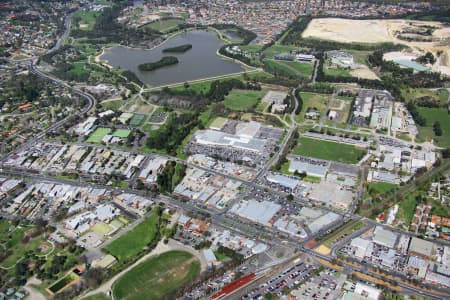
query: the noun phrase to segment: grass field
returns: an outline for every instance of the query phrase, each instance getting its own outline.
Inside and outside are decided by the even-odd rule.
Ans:
[[[103,222],[98,222],[92,227],[92,231],[93,231],[98,234],[98,235],[103,236],[107,234],[112,231],[113,228],[107,224]]]
[[[323,70],[324,70],[325,75],[337,77],[343,76],[344,77],[352,77],[352,76],[348,70],[340,68],[328,68],[324,66]]]
[[[110,109],[114,111],[119,111],[119,109],[123,104],[124,102],[121,100],[115,100],[113,101],[101,102],[100,104],[102,108],[106,109],[106,110]]]
[[[91,134],[87,140],[87,142],[92,143],[101,143],[103,137],[111,132],[111,129],[109,128],[105,128],[99,127]]]
[[[426,127],[419,127],[419,140],[429,140],[433,139],[438,146],[445,147],[450,147],[450,116],[446,108],[432,108],[418,107],[418,110],[421,116],[423,116],[426,120]],[[440,124],[443,132],[441,136],[435,136],[433,129],[433,125],[437,120]]]
[[[232,110],[241,111],[245,111],[251,108],[256,106],[256,105],[266,92],[264,91],[244,90],[234,89],[225,97],[224,103],[225,107],[226,107]]]
[[[139,254],[143,249],[145,247],[156,238],[157,234],[157,226],[159,218],[157,214],[153,213],[145,220],[139,224],[137,226],[109,244],[106,248],[107,252],[114,256],[118,259],[119,263],[123,263]]]
[[[73,26],[77,26],[74,24],[78,24],[77,30],[78,29],[89,31],[92,30],[95,23],[97,17],[99,13],[94,11],[77,11],[74,15],[74,19]],[[77,23],[76,19],[77,20],[79,21]]]
[[[300,95],[303,101],[303,108],[299,115],[295,117],[297,122],[301,122],[305,121],[305,114],[307,109],[310,108],[316,108],[323,114],[327,104],[330,95],[305,92],[301,92]]]
[[[347,163],[356,163],[365,155],[366,151],[362,150],[350,145],[343,144],[332,142],[313,139],[307,138],[300,138],[297,145],[293,150],[294,154],[303,156],[312,157],[320,159],[329,160]]]
[[[313,70],[313,65],[310,63],[306,63],[290,61],[285,61],[277,60],[267,59],[263,62],[271,69],[278,73],[281,73],[290,76],[298,78],[302,77],[307,78],[311,77]]]
[[[401,94],[406,101],[414,101],[423,97],[429,97],[434,100],[438,101],[442,104],[446,104],[448,99],[450,95],[449,91],[446,89],[433,90],[424,88],[418,88],[416,89],[410,88],[406,89],[401,89]]]
[[[207,80],[199,82],[193,83],[188,83],[188,87],[186,88],[183,83],[178,86],[170,88],[172,89],[170,90],[177,91],[182,91],[187,90],[192,91],[198,94],[202,93],[206,94],[209,90],[212,82],[218,80],[216,79],[210,79],[212,80]],[[249,73],[247,75],[250,79],[262,77],[266,78],[270,78],[274,76],[273,75],[263,71],[259,72],[255,72]],[[245,80],[245,78],[244,74],[240,74],[236,75],[232,75],[225,77],[219,81],[225,81],[230,79],[234,79]]]
[[[180,24],[186,23],[183,20],[179,19],[165,19],[167,20],[157,21],[153,22],[143,26],[146,27],[162,32],[165,32],[175,28],[176,27]]]
[[[196,258],[190,253],[182,251],[170,251],[149,259],[140,264],[129,271],[118,280],[113,286],[113,291],[114,299],[124,299],[128,300],[141,299],[164,299],[189,282],[199,274],[200,270],[200,264]]]
[[[227,121],[227,119],[222,117],[218,117],[213,120],[213,122],[208,126],[211,128],[221,128]]]
[[[360,64],[367,64],[367,60],[368,56],[372,53],[372,51],[358,50],[344,50],[344,51],[353,55],[354,61],[355,63]]]
[[[378,193],[382,194],[392,190],[398,187],[397,185],[389,183],[381,182],[374,182],[368,184],[368,189],[372,189],[376,191]]]
[[[286,45],[274,44],[263,51],[263,53],[267,56],[265,57],[273,58],[275,54],[289,54],[291,50],[295,50],[299,48],[298,47],[290,45]]]
[[[412,220],[415,213],[416,207],[418,205],[418,201],[416,200],[416,196],[417,196],[421,193],[419,192],[413,192],[415,193],[410,193],[405,197],[403,199],[399,204],[399,212],[398,217],[405,221],[406,225],[410,225]]]
[[[140,126],[145,120],[146,116],[141,114],[134,114],[134,115],[131,119],[129,123],[132,126]]]
[[[80,75],[88,72],[85,68],[86,61],[77,61],[72,63],[72,69],[71,67],[70,72],[76,75]]]
[[[123,138],[127,138],[130,134],[131,132],[130,130],[122,129],[117,129],[117,131],[116,129],[112,135],[115,137]]]

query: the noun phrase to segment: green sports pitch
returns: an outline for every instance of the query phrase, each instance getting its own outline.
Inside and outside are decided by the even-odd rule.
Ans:
[[[87,141],[87,142],[92,143],[101,143],[103,137],[111,132],[111,129],[109,128],[98,127],[100,128],[96,128],[96,129],[89,137]]]
[[[130,134],[131,132],[130,130],[122,129],[117,129],[117,131],[116,129],[112,135],[115,137],[123,138],[127,138]]]
[[[132,126],[140,126],[143,122],[145,120],[146,116],[142,114],[134,114],[129,124]]]

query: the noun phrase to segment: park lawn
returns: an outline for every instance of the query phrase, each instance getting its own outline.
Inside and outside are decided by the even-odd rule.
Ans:
[[[74,15],[74,20],[77,19],[79,20],[77,29],[88,31],[91,31],[95,25],[96,19],[99,14],[98,12],[92,11],[77,11]],[[75,26],[76,22],[72,22],[73,26]]]
[[[233,89],[225,98],[224,102],[224,106],[232,110],[241,111],[246,111],[251,108],[256,106],[266,92],[262,90],[260,91],[251,90],[247,90]]]
[[[33,227],[19,228],[17,227],[11,234],[11,238],[2,239],[2,243],[8,240],[10,244],[8,245],[8,249],[13,252],[3,260],[0,265],[7,268],[13,266],[25,256],[25,253],[29,252],[40,255],[44,255],[46,253],[42,253],[37,249],[44,243],[51,248],[51,245],[47,242],[44,241],[42,235],[31,239],[27,243],[23,243],[22,240],[24,236],[25,231]]]
[[[438,146],[445,147],[450,147],[450,117],[447,108],[435,108],[417,107],[420,115],[426,119],[426,126],[422,127],[419,127],[419,139],[430,141],[432,138]],[[433,129],[433,125],[437,120],[440,124],[443,132],[441,136],[435,136]]]
[[[298,116],[296,116],[296,121],[300,123],[305,121],[305,114],[307,109],[310,108],[317,108],[317,110],[321,112],[321,114],[325,113],[324,111],[326,108],[328,100],[330,96],[331,95],[306,92],[302,92],[301,91],[300,96],[301,97],[303,102],[303,106],[302,110]]]
[[[196,258],[190,253],[182,251],[169,251],[150,258],[132,269],[120,278],[112,287],[114,299],[124,299],[128,300],[141,299],[165,299],[173,295],[171,294],[194,279],[200,272],[200,264]]]
[[[144,26],[161,32],[166,32],[172,29],[173,29],[179,25],[185,23],[184,20],[178,19],[165,19],[167,20],[155,21]]]
[[[397,188],[398,186],[399,185],[389,183],[381,182],[373,182],[368,184],[368,189],[374,189],[377,193],[382,194],[383,194]]]
[[[414,101],[420,98],[427,96],[435,100],[440,100],[438,101],[442,104],[446,104],[450,95],[450,92],[446,89],[441,89],[435,90],[424,88],[407,88],[401,90],[401,94],[404,99],[408,102],[409,101]]]
[[[111,130],[112,129],[108,128],[99,127],[91,134],[87,140],[88,143],[101,143],[103,137],[111,132]]]
[[[112,135],[115,137],[123,138],[127,138],[130,135],[131,131],[126,129],[117,129],[117,131],[116,129]]]
[[[152,213],[148,218],[143,221],[134,228],[121,236],[105,247],[106,251],[118,259],[119,263],[125,263],[130,260],[137,256],[143,249],[157,237],[157,233],[158,227],[159,217],[157,213]]]
[[[186,87],[184,83],[170,88],[173,91],[178,92],[187,90],[195,92],[197,94],[201,93],[206,94],[209,92],[211,83],[219,79],[210,79],[208,80],[204,80],[197,82],[189,82]],[[223,81],[233,79],[237,79],[245,81],[247,76],[248,79],[269,78],[273,77],[273,75],[264,71],[257,71],[259,72],[254,72],[243,74],[230,74],[229,76],[225,76],[218,80]]]
[[[321,159],[328,160],[336,161],[346,163],[351,163],[355,164],[365,155],[366,151],[363,150],[351,145],[337,143],[333,142],[314,139],[308,138],[299,138],[297,145],[293,150],[293,154]]]

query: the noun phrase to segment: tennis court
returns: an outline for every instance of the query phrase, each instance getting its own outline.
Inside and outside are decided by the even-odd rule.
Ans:
[[[140,126],[144,121],[146,117],[145,115],[141,114],[134,114],[134,115],[130,121],[129,125],[130,124],[132,126]]]

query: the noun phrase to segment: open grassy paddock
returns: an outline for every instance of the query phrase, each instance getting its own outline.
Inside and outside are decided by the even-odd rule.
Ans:
[[[123,263],[139,254],[149,243],[155,239],[157,231],[157,226],[159,218],[157,214],[153,213],[145,220],[139,224],[137,226],[109,244],[106,248],[106,251],[117,258],[120,263]]]
[[[105,109],[106,110],[110,109],[114,111],[119,111],[120,107],[124,104],[124,101],[120,100],[116,100],[112,101],[108,101],[102,102],[100,103],[101,107]]]
[[[132,269],[124,275],[114,284],[113,289],[114,299],[124,299],[128,300],[139,299],[164,299],[197,276],[200,271],[200,264],[196,258],[190,253],[182,251],[170,251],[148,259]]]
[[[432,138],[438,146],[445,147],[450,147],[450,116],[446,108],[432,108],[418,107],[419,114],[426,119],[426,127],[419,127],[419,140],[426,140],[430,141]],[[442,130],[442,136],[435,136],[433,129],[433,125],[435,122],[439,122],[441,126]]]
[[[311,63],[278,60],[266,59],[264,62],[268,67],[276,72],[284,74],[290,76],[298,78],[300,77],[307,78],[311,77],[313,70],[313,64]]]
[[[233,89],[225,98],[224,102],[224,106],[232,110],[241,111],[245,111],[255,106],[261,99],[265,93],[265,91],[245,90]]]
[[[331,95],[306,92],[301,92],[300,95],[303,101],[303,108],[299,115],[295,117],[297,122],[301,122],[305,121],[305,114],[308,108],[315,108],[323,114],[327,104],[327,103],[330,96]]]
[[[157,21],[144,25],[144,26],[161,32],[165,32],[175,28],[176,27],[181,24],[185,23],[184,20],[180,19],[174,19],[168,19]]]
[[[410,101],[416,101],[421,98],[425,97],[429,97],[433,100],[438,101],[442,104],[445,105],[450,95],[450,92],[446,89],[441,89],[435,90],[423,88],[409,88],[407,89],[403,89],[402,88],[401,93],[403,97],[407,102]]]
[[[280,54],[288,54],[291,52],[290,51],[298,49],[298,47],[291,45],[286,45],[274,44],[263,51],[263,52],[266,56],[271,58],[275,56],[273,55]]]
[[[308,138],[302,138],[298,139],[298,144],[293,150],[294,154],[303,156],[312,157],[320,159],[329,160],[347,163],[356,163],[365,155],[366,151],[350,145]]]
[[[351,77],[350,71],[346,69],[338,67],[328,67],[324,66],[323,70],[325,74],[325,75],[339,77]]]
[[[103,137],[111,132],[111,130],[110,128],[106,128],[98,127],[100,128],[96,128],[96,130],[91,134],[87,140],[87,142],[92,143],[101,143]]]
[[[92,30],[95,23],[96,19],[99,14],[99,12],[93,11],[77,11],[74,15],[74,22],[72,23],[74,28],[88,31]]]

